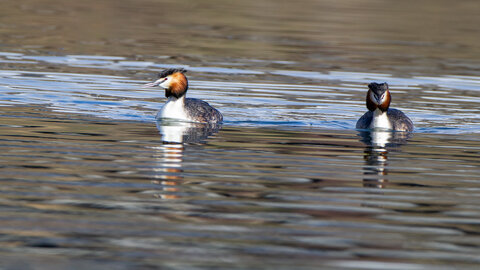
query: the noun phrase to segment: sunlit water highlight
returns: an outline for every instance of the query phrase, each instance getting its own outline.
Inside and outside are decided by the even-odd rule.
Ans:
[[[183,66],[191,72],[190,89],[187,96],[203,99],[220,108],[225,116],[225,123],[239,125],[266,125],[309,126],[338,129],[353,129],[356,120],[365,110],[364,98],[366,85],[371,81],[388,82],[391,88],[393,99],[392,107],[401,108],[412,118],[419,132],[456,134],[480,131],[480,122],[477,117],[480,112],[480,78],[469,76],[457,76],[396,78],[389,74],[342,72],[330,72],[326,73],[286,70],[275,70],[271,71]],[[155,72],[171,66],[137,61],[123,61],[122,57],[92,56],[63,56],[33,57],[17,54],[4,53],[0,55],[6,61],[23,61],[30,58],[37,64],[44,62],[76,67],[91,68],[114,69],[118,68],[136,70],[150,74],[144,81],[131,79],[124,76],[113,76],[89,74],[16,71],[2,70],[0,76],[1,104],[42,104],[56,111],[85,114],[119,120],[151,121],[163,102],[163,90],[140,88],[141,83],[155,78]],[[231,81],[240,74],[260,74],[279,76],[278,80],[286,83],[252,82]],[[198,75],[213,73],[207,80]],[[305,78],[309,83],[302,83]]]

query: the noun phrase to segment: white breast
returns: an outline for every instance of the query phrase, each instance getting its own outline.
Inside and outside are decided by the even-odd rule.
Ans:
[[[185,105],[185,98],[184,96],[178,99],[177,99],[173,97],[169,97],[169,98],[157,115],[157,119],[160,118],[168,118],[177,119],[181,120],[188,121],[188,118],[186,113],[184,103]]]
[[[370,128],[373,129],[392,129],[392,127],[391,123],[388,118],[387,113],[388,112],[383,112],[379,109],[375,109],[373,119],[370,125]]]

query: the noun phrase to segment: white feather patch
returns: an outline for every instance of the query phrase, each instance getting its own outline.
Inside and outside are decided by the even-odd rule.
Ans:
[[[388,118],[387,112],[383,112],[379,109],[375,109],[373,119],[370,126],[371,129],[392,129],[392,126],[390,121]]]
[[[178,99],[174,97],[169,97],[167,101],[157,115],[157,119],[160,118],[166,118],[177,119],[185,121],[189,120],[187,116],[187,114],[185,110],[185,96],[182,96],[182,97]]]

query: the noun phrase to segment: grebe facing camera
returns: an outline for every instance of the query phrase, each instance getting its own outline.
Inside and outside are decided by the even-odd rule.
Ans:
[[[356,127],[358,129],[376,129],[400,131],[411,132],[414,128],[412,121],[400,110],[389,108],[391,100],[391,96],[387,82],[379,84],[373,82],[368,85],[369,89],[366,98],[366,105],[369,111],[364,114],[357,122]]]

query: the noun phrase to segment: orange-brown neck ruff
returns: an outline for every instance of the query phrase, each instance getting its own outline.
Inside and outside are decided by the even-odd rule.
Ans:
[[[379,109],[384,112],[388,110],[391,100],[391,96],[389,91],[387,89],[385,98],[384,102],[379,105],[378,106]]]
[[[372,90],[370,89],[369,89],[366,96],[366,105],[369,111],[375,111],[377,108],[381,110],[382,111],[387,111],[391,102],[391,95],[388,89],[386,92],[385,95],[385,100],[379,106],[373,99],[372,101],[372,96],[375,96]]]
[[[366,105],[368,110],[371,111],[375,111],[377,107],[377,105],[371,98],[371,97],[373,94],[371,89],[370,88],[367,92],[366,99]]]
[[[178,99],[186,93],[188,89],[188,81],[186,77],[183,73],[179,72],[176,72],[170,76],[171,82],[169,88],[165,90],[165,96],[168,98],[172,96]]]

